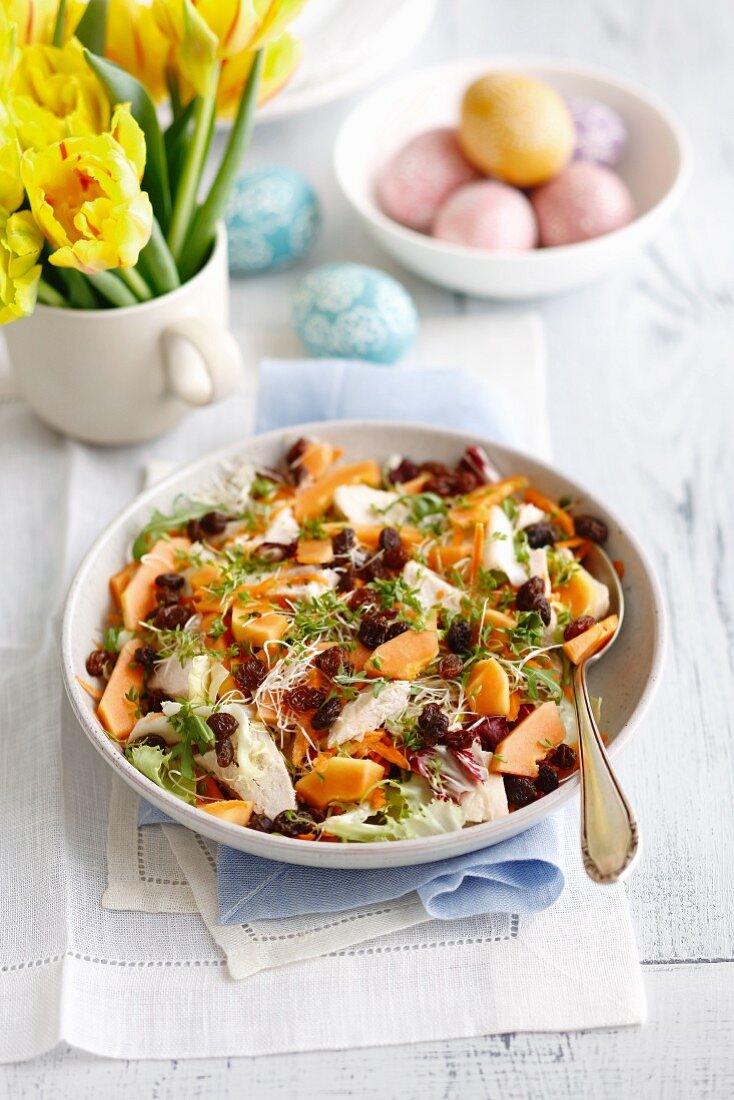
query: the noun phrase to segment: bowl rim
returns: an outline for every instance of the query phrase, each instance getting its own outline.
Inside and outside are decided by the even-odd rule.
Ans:
[[[677,117],[656,94],[632,79],[619,76],[605,67],[533,54],[496,54],[476,56],[414,69],[370,92],[355,105],[340,125],[333,148],[332,163],[334,173],[342,194],[355,210],[381,232],[391,235],[414,248],[474,263],[496,260],[517,266],[529,261],[537,265],[548,264],[571,255],[580,257],[599,248],[600,242],[623,241],[676,206],[687,188],[691,177],[693,160],[691,142]],[[414,79],[481,65],[496,71],[525,67],[595,79],[632,96],[652,110],[668,129],[674,141],[678,157],[677,173],[667,190],[647,211],[634,217],[628,224],[594,238],[570,244],[524,250],[483,249],[446,242],[402,225],[383,213],[373,199],[356,194],[347,179],[345,146],[357,118],[362,110],[394,88],[411,83]]]
[[[314,845],[293,838],[273,837],[250,829],[245,850],[239,842],[244,832],[240,826],[210,816],[154,784],[127,760],[119,745],[109,737],[89,708],[89,696],[79,684],[73,658],[78,608],[88,575],[94,572],[97,558],[107,542],[139,512],[168,491],[185,491],[178,483],[182,478],[194,487],[198,476],[203,477],[217,465],[246,454],[249,446],[281,442],[286,435],[325,434],[336,427],[353,432],[387,429],[399,433],[418,429],[465,445],[467,438],[489,450],[499,445],[513,462],[529,461],[568,484],[568,489],[593,505],[599,503],[594,494],[557,467],[529,453],[465,431],[418,422],[354,419],[303,423],[253,435],[210,452],[179,467],[134,498],[108,523],[87,551],[77,569],[67,595],[61,625],[61,661],[64,684],[70,704],[87,737],[115,771],[137,793],[177,822],[221,844],[283,863],[339,868],[384,867],[434,861],[487,847],[525,831],[574,798],[580,784],[576,773],[556,790],[535,803],[498,820],[443,834],[381,843]],[[601,509],[620,531],[638,556],[648,582],[653,610],[653,650],[650,672],[631,718],[616,734],[608,749],[613,758],[629,741],[647,713],[659,686],[667,647],[667,618],[660,584],[648,556],[626,524],[605,505]],[[392,855],[381,861],[380,852]]]

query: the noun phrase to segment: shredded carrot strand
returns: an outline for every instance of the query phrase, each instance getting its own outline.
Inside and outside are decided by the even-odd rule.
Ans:
[[[75,677],[75,678],[84,691],[93,699],[98,702],[102,699],[103,693],[78,676]]]
[[[575,526],[574,521],[570,514],[563,509],[558,504],[535,489],[531,487],[525,490],[525,500],[551,515],[553,519],[566,533],[570,539],[575,537]]]
[[[472,586],[476,585],[483,556],[484,539],[485,527],[483,523],[476,523],[474,529],[471,570],[470,575],[470,583]]]

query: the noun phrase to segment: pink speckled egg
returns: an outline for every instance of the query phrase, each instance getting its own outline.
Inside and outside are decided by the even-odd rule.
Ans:
[[[573,156],[575,160],[585,160],[613,167],[620,159],[627,143],[627,130],[624,122],[618,113],[606,104],[594,99],[579,96],[567,98],[567,103],[576,131],[576,143]]]
[[[452,194],[438,212],[433,229],[434,237],[447,242],[475,248],[518,251],[532,249],[537,243],[538,233],[536,219],[530,202],[521,191],[494,179],[464,185]]]
[[[569,166],[554,179],[534,190],[530,198],[537,218],[541,246],[550,247],[575,243],[608,233],[629,223],[635,215],[633,199],[625,183],[610,169],[590,162],[578,161]]]
[[[396,153],[380,174],[377,184],[377,198],[383,212],[402,225],[421,232],[428,232],[440,206],[459,186],[480,177],[479,173],[467,162],[460,150],[454,129],[438,128],[417,135]]]

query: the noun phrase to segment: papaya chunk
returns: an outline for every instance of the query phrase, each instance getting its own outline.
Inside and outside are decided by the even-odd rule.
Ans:
[[[466,684],[467,701],[473,712],[482,716],[507,716],[511,706],[509,679],[506,671],[494,657],[478,661],[473,667]]]
[[[606,613],[609,607],[609,593],[607,587],[591,575],[584,567],[579,565],[570,578],[567,584],[558,588],[558,597],[570,611],[574,619],[586,615],[590,615],[597,619],[601,619]]]
[[[138,700],[143,687],[144,673],[142,666],[135,664],[134,656],[141,643],[134,639],[124,645],[119,655],[98,707],[97,714],[105,729],[118,740],[126,740],[137,720]]]
[[[121,608],[121,600],[123,592],[139,567],[138,562],[132,562],[127,564],[124,568],[110,578],[109,584],[114,603],[118,610]]]
[[[522,721],[497,745],[490,766],[491,772],[534,778],[538,775],[539,763],[552,750],[565,740],[565,730],[556,704],[548,701],[535,709]]]
[[[377,647],[365,663],[364,671],[368,676],[399,680],[415,680],[436,657],[439,651],[438,636],[435,630],[416,632],[408,630]]]
[[[296,556],[296,560],[301,564],[314,565],[325,564],[333,560],[334,554],[331,539],[301,539],[298,544]]]
[[[332,445],[326,442],[313,440],[308,442],[304,451],[298,463],[310,477],[316,479],[322,477],[331,465],[336,461],[340,454]]]
[[[226,800],[227,799],[209,803],[203,803],[198,807],[211,815],[241,826],[247,826],[252,815],[254,804],[250,801],[236,799]]]
[[[232,614],[232,631],[236,640],[250,645],[255,648],[262,648],[268,641],[277,641],[283,638],[289,628],[290,622],[286,616],[274,611],[248,618],[248,612],[241,608],[234,608]]]
[[[365,484],[375,488],[380,487],[381,477],[378,465],[373,460],[369,460],[336,468],[302,489],[296,498],[293,508],[295,518],[300,524],[306,519],[312,519],[321,516],[332,506],[335,491],[340,485],[357,484]]]
[[[136,630],[138,625],[156,605],[155,588],[155,578],[162,573],[177,571],[176,555],[178,551],[185,550],[191,545],[189,538],[179,537],[158,540],[147,554],[121,593],[120,603],[125,629]]]
[[[295,789],[300,799],[313,807],[324,810],[328,805],[337,802],[360,802],[369,789],[383,778],[386,769],[372,760],[340,756],[335,756],[320,761],[314,769],[302,777],[295,785]]]
[[[619,621],[617,615],[612,615],[595,624],[587,630],[568,641],[564,642],[563,649],[571,662],[576,665],[580,664],[592,656],[607,644],[616,631]]]

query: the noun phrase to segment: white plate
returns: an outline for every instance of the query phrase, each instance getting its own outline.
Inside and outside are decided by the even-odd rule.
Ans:
[[[341,421],[298,426],[261,435],[201,459],[177,471],[141,495],[122,512],[92,546],[73,581],[67,601],[62,628],[63,675],[68,696],[85,733],[121,779],[174,820],[218,842],[264,857],[304,865],[352,868],[401,866],[441,859],[492,845],[527,829],[574,796],[579,782],[574,776],[548,797],[498,820],[440,836],[384,843],[360,844],[318,844],[263,834],[217,820],[160,789],[132,766],[102,728],[94,713],[94,703],[75,679],[85,675],[85,660],[109,610],[109,577],[127,561],[131,541],[149,518],[152,508],[169,509],[175,496],[207,485],[221,461],[238,455],[267,467],[281,460],[285,441],[306,434],[318,435],[344,449],[347,461],[371,456],[381,462],[396,451],[420,460],[455,462],[468,444],[483,443],[501,472],[525,474],[539,489],[556,498],[566,493],[583,501],[584,509],[605,519],[610,528],[609,549],[612,557],[624,560],[626,606],[623,633],[607,657],[591,670],[591,690],[604,698],[603,723],[613,757],[630,738],[650,704],[660,676],[665,636],[663,607],[659,587],[642,549],[614,516],[581,487],[539,461],[495,443],[454,431],[410,424],[355,421]]]
[[[290,117],[359,91],[392,70],[414,50],[429,28],[435,9],[435,0],[310,0],[293,26],[293,33],[304,43],[302,60],[292,79],[283,91],[258,112],[257,122],[265,122]]]
[[[678,123],[652,93],[601,69],[532,56],[496,56],[464,60],[412,71],[370,93],[347,117],[338,133],[334,155],[335,172],[342,191],[375,240],[404,266],[438,285],[484,297],[513,300],[563,293],[604,275],[653,238],[678,205],[690,176],[691,158],[687,139]],[[513,70],[547,81],[562,94],[595,97],[619,112],[628,126],[629,139],[625,154],[616,168],[633,195],[638,216],[627,226],[601,237],[571,245],[518,252],[484,250],[450,244],[403,227],[382,213],[375,199],[375,180],[384,163],[411,137],[428,128],[458,124],[461,99],[467,86],[477,77],[490,71]]]

